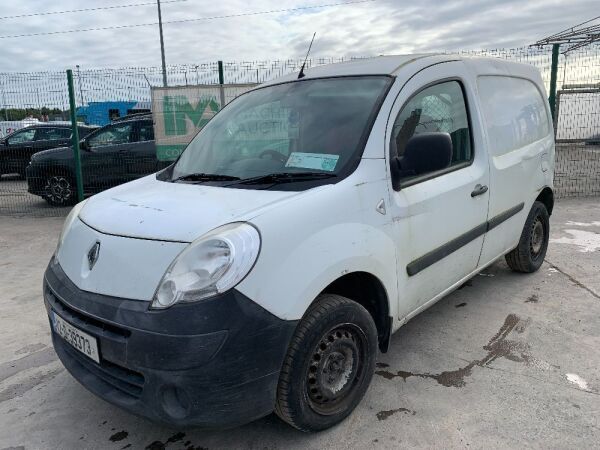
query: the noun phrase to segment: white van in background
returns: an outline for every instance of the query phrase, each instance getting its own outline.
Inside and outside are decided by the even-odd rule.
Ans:
[[[18,121],[0,121],[0,138],[6,137],[9,134],[19,129],[35,124],[39,124],[41,122],[37,119],[31,117]]]
[[[532,273],[540,267],[546,253],[553,202],[554,144],[550,113],[539,72],[531,66],[492,59],[467,58],[451,55],[409,55],[366,59],[312,68],[302,78],[292,73],[242,95],[218,113],[196,137],[173,165],[158,173],[103,192],[75,206],[64,225],[56,251],[44,276],[44,295],[56,351],[69,372],[95,394],[134,413],[177,426],[225,427],[242,424],[274,412],[299,430],[314,431],[331,427],[348,416],[361,400],[371,381],[378,351],[387,351],[393,331],[502,256],[513,270]]]

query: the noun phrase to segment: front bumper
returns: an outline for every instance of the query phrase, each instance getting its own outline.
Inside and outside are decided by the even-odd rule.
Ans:
[[[150,310],[148,302],[123,299],[82,291],[71,282],[53,258],[46,271],[44,279],[44,299],[48,313],[54,312],[81,330],[97,338],[100,352],[100,365],[77,351],[52,331],[53,344],[62,363],[75,378],[96,395],[129,411],[156,421],[178,426],[192,426],[219,428],[241,425],[269,414],[273,409],[278,378],[285,354],[297,321],[285,321],[274,316],[235,290],[198,303],[177,305],[165,310]]]

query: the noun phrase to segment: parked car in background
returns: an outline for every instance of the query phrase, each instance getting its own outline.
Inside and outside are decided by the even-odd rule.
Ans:
[[[83,185],[85,195],[87,196],[154,172],[167,166],[170,162],[159,162],[156,157],[153,124],[150,114],[122,118],[89,134],[80,142]],[[50,204],[56,206],[70,205],[77,201],[75,167],[72,147],[62,147],[35,153],[26,171],[29,192],[42,197]]]
[[[26,168],[33,154],[43,150],[69,145],[71,138],[71,125],[67,124],[60,124],[45,123],[38,125],[32,125],[18,130],[11,133],[5,137],[0,139],[0,175],[5,174],[17,173],[24,177]],[[97,128],[92,126],[78,125],[79,136],[84,137]]]
[[[588,145],[600,145],[600,134],[596,134],[598,135],[595,135],[586,139],[585,144]]]
[[[27,117],[21,120],[4,120],[0,121],[0,138],[3,138],[16,131],[31,125],[37,125],[41,123],[39,119],[32,117]]]

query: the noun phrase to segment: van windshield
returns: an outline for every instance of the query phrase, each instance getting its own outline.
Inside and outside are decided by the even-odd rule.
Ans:
[[[232,187],[249,187],[256,184],[286,184],[324,179],[335,180],[352,173],[361,155],[373,121],[391,81],[389,76],[363,76],[305,80],[256,89],[238,98],[212,119],[190,143],[172,169],[171,181],[207,182],[212,181]]]

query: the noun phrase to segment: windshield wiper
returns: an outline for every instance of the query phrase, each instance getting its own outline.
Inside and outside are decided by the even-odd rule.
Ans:
[[[279,173],[275,173],[259,176],[239,180],[236,184],[255,184],[280,183],[316,180],[337,177],[337,175],[332,173],[316,172],[283,172]]]
[[[227,175],[218,174],[202,173],[192,173],[183,175],[172,180],[172,182],[181,181],[229,181],[240,180],[240,178],[238,177]]]

